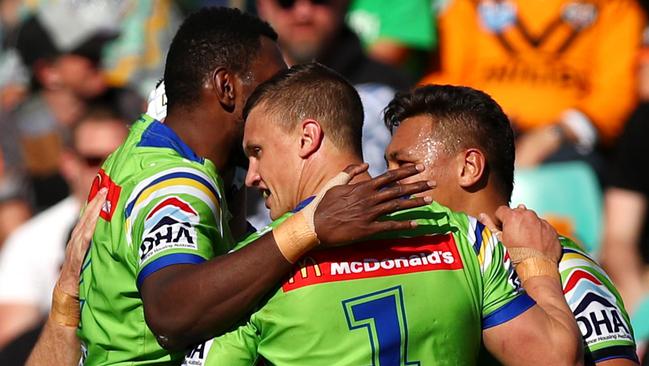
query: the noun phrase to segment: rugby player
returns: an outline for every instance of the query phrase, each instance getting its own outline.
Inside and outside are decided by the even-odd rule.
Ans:
[[[168,113],[164,124],[146,115],[135,122],[125,143],[107,159],[91,188],[91,198],[103,187],[108,191],[88,254],[82,268],[79,293],[81,316],[78,334],[84,346],[82,360],[86,365],[107,364],[167,364],[181,361],[185,346],[226,329],[259,301],[260,297],[290,271],[294,260],[319,244],[328,245],[345,242],[383,230],[413,227],[411,222],[386,222],[375,220],[388,211],[425,204],[425,199],[400,200],[402,192],[391,190],[379,191],[382,186],[418,171],[411,167],[379,177],[375,181],[331,189],[318,206],[317,200],[292,221],[284,223],[244,250],[226,255],[234,243],[228,227],[229,214],[219,173],[228,165],[233,151],[240,148],[243,103],[257,84],[285,66],[275,43],[276,35],[266,23],[233,9],[213,8],[202,10],[187,18],[174,38],[167,56],[165,74]],[[428,189],[432,186],[425,181],[404,189],[408,194]],[[338,177],[337,183],[343,183],[363,169],[357,167]],[[60,326],[76,326],[76,318],[56,317]],[[74,296],[64,296],[66,304],[74,303]]]
[[[386,153],[386,158],[391,169],[407,164],[425,164],[426,170],[419,176],[414,176],[407,179],[433,179],[437,181],[439,188],[428,193],[438,202],[456,211],[461,211],[482,219],[493,231],[497,229],[492,219],[507,213],[500,207],[509,205],[513,186],[514,168],[514,150],[513,136],[510,125],[499,114],[481,113],[476,104],[471,101],[485,98],[482,93],[468,88],[449,86],[426,86],[407,93],[398,94],[386,108],[385,122],[394,134]],[[585,360],[587,364],[610,365],[632,365],[638,363],[631,325],[620,296],[610,279],[600,266],[572,241],[562,237],[563,254],[559,264],[565,297],[579,325],[585,347]],[[491,342],[491,337],[485,337],[485,342]],[[506,244],[508,240],[506,233],[503,238]]]
[[[543,259],[548,266],[528,266],[532,262],[521,261],[519,274],[528,294],[520,289],[507,250],[477,219],[452,211],[434,202],[427,206],[398,212],[390,217],[397,220],[419,220],[418,228],[382,234],[348,248],[336,248],[310,252],[298,262],[293,272],[243,325],[229,333],[199,345],[187,354],[186,365],[251,365],[262,358],[275,365],[365,365],[476,364],[482,336],[488,348],[498,359],[508,364],[530,364],[559,365],[580,363],[580,347],[577,325],[562,295],[556,263],[560,254],[556,233],[547,223],[536,220],[512,230],[505,226],[511,246],[537,250],[553,260]],[[297,215],[323,184],[347,164],[361,162],[362,106],[357,93],[341,76],[319,64],[306,64],[282,71],[256,89],[248,100],[244,113],[246,117],[244,148],[249,158],[249,168],[245,183],[270,194],[266,200],[274,222],[239,245],[238,250],[244,250],[266,232]],[[477,94],[472,101],[483,107],[475,113],[488,112],[496,114],[500,121],[507,121],[497,104],[483,94]],[[505,221],[506,225],[520,220],[524,210],[512,210]]]

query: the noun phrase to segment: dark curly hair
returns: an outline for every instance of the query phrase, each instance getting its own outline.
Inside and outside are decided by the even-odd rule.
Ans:
[[[274,41],[278,40],[277,35],[270,25],[256,17],[233,8],[215,7],[208,7],[191,14],[182,24],[174,37],[169,49],[166,60],[164,76],[168,105],[170,109],[177,105],[190,106],[199,99],[200,86],[211,72],[219,67],[224,67],[233,72],[245,76],[249,71],[250,64],[256,57],[261,46],[261,37],[264,36]]]

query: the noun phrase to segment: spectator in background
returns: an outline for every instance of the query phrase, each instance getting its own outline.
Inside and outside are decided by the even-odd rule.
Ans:
[[[610,186],[606,189],[604,199],[604,237],[600,255],[603,264],[613,280],[617,285],[633,320],[640,320],[635,313],[642,301],[649,301],[649,288],[646,275],[646,267],[649,262],[648,202],[649,194],[649,173],[646,168],[646,160],[649,155],[649,104],[643,103],[631,117],[619,141],[610,169]],[[643,319],[644,325],[634,324],[638,341],[649,339],[649,333],[644,332],[649,328],[649,319]]]
[[[164,57],[174,34],[181,22],[182,16],[174,1],[170,0],[92,0],[103,5],[108,12],[115,12],[119,15],[114,22],[118,25],[120,36],[108,44],[105,50],[102,65],[109,85],[118,88],[131,88],[137,91],[140,96],[146,96],[164,71]]]
[[[10,111],[21,102],[27,93],[27,83],[28,77],[26,72],[20,63],[20,59],[15,49],[12,48],[15,41],[15,31],[19,21],[19,11],[22,1],[18,0],[0,0],[0,119],[2,116],[3,112]]]
[[[0,349],[17,336],[35,327],[49,311],[52,290],[58,275],[68,237],[77,218],[80,207],[87,197],[89,188],[103,160],[122,143],[128,132],[126,125],[111,109],[94,107],[72,127],[70,141],[62,155],[60,167],[61,173],[71,188],[71,195],[35,217],[22,226],[8,239],[4,248],[0,253]]]
[[[62,139],[72,123],[84,114],[89,100],[97,97],[106,91],[107,87],[104,77],[98,67],[102,49],[106,42],[116,36],[115,29],[109,24],[98,22],[97,16],[77,12],[76,8],[68,4],[40,6],[36,14],[24,21],[17,34],[17,48],[24,63],[32,73],[32,95],[24,102],[3,122],[13,134],[2,134],[1,140],[7,163],[10,167],[23,167],[33,187],[36,208],[40,210],[54,204],[67,195],[67,187],[58,173]]]
[[[3,245],[8,236],[18,227],[30,218],[31,214],[31,210],[24,194],[21,183],[17,177],[10,171],[6,171],[2,151],[0,148],[0,252],[2,251]]]
[[[350,5],[347,17],[347,24],[357,33],[370,57],[378,61],[397,67],[407,69],[414,76],[420,77],[425,65],[425,56],[436,44],[436,31],[434,25],[434,9],[432,0],[387,1],[365,0],[353,0]]]
[[[645,344],[649,337],[649,321],[647,317],[649,309],[649,281],[647,275],[647,265],[649,261],[649,174],[646,168],[646,159],[649,155],[649,77],[649,25],[644,31],[643,48],[640,54],[638,73],[640,104],[629,119],[619,140],[609,169],[610,175],[609,186],[606,190],[604,199],[605,209],[604,236],[601,252],[602,262],[620,290],[621,294],[634,322],[637,340]],[[649,13],[649,1],[641,1],[645,14]]]
[[[560,0],[538,1],[510,0],[452,0],[441,13],[439,21],[441,69],[425,78],[422,83],[445,83],[466,85],[486,91],[503,106],[519,135],[517,139],[517,167],[532,167],[552,157],[563,160],[588,156],[597,144],[607,146],[614,142],[636,102],[635,64],[642,30],[642,14],[634,0]]]
[[[20,63],[20,59],[15,49],[10,48],[15,38],[15,29],[19,21],[18,10],[21,4],[21,0],[0,0],[0,249],[10,233],[28,219],[31,215],[31,208],[28,200],[27,191],[19,167],[10,165],[5,163],[6,155],[12,156],[12,151],[8,154],[2,152],[12,143],[7,144],[15,135],[16,127],[8,123],[10,113],[23,101],[27,94],[26,81],[28,77]]]
[[[365,159],[370,165],[370,171],[373,176],[385,170],[383,151],[389,141],[389,133],[381,121],[381,112],[397,90],[407,90],[410,85],[406,77],[395,69],[370,59],[365,55],[358,37],[345,25],[344,18],[349,2],[345,0],[257,0],[257,6],[260,17],[268,21],[278,33],[280,46],[288,65],[310,62],[315,60],[339,72],[355,86],[361,95],[365,112],[365,126],[363,132],[363,151]]]
[[[406,76],[390,66],[372,60],[364,53],[360,40],[344,22],[349,0],[256,0],[259,16],[270,23],[278,34],[280,47],[288,65],[317,61],[337,71],[353,84],[361,96],[365,115],[363,130],[363,158],[370,165],[369,172],[373,177],[386,170],[384,151],[390,140],[389,132],[382,122],[382,111],[397,90],[406,90],[411,86]],[[258,213],[249,219],[254,226],[261,227],[268,223],[268,214],[260,203],[257,208]],[[248,191],[251,196],[258,195],[258,191]],[[261,202],[252,198],[251,202]],[[250,212],[256,208],[249,207]]]
[[[119,37],[108,43],[103,52],[100,68],[104,72],[108,86],[116,88],[127,88],[135,90],[143,98],[163,72],[164,55],[181,20],[182,16],[178,2],[185,3],[184,1],[164,0],[90,0],[86,1],[70,0],[36,0],[26,1],[2,0],[11,3],[20,3],[17,7],[18,18],[24,18],[34,13],[40,13],[42,9],[54,6],[65,7],[69,6],[74,8],[75,16],[99,24],[107,25],[119,31]],[[2,89],[1,66],[0,68],[0,94]],[[13,44],[8,42],[9,47]]]

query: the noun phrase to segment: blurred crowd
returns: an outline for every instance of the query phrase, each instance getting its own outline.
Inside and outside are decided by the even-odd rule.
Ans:
[[[637,341],[649,339],[649,217],[647,213],[649,138],[649,29],[646,24],[649,1],[617,0],[410,0],[405,1],[365,0],[0,0],[0,360],[23,337],[34,337],[49,307],[50,298],[70,232],[100,163],[125,139],[129,123],[145,110],[147,96],[162,76],[167,48],[183,16],[203,6],[235,6],[260,15],[276,29],[284,57],[289,65],[317,60],[344,75],[357,89],[364,105],[363,153],[373,176],[386,169],[383,153],[391,133],[382,123],[382,111],[398,91],[429,83],[465,85],[484,90],[503,106],[517,134],[517,171],[514,201],[520,199],[553,223],[560,233],[575,238],[601,262],[620,291],[633,322]],[[256,228],[268,223],[268,215],[255,192],[249,192],[249,220]]]

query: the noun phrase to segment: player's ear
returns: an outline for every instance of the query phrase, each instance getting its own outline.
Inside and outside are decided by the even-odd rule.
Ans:
[[[212,77],[204,83],[204,88],[208,88],[211,93],[216,96],[217,99],[225,111],[231,112],[235,110],[236,104],[236,75],[225,68],[221,67],[215,70],[212,74]]]
[[[312,119],[304,119],[297,128],[300,134],[299,156],[304,159],[307,158],[314,153],[320,148],[324,135],[320,123]]]
[[[458,167],[458,182],[460,186],[466,189],[478,188],[482,183],[486,183],[488,173],[485,156],[479,149],[471,148],[465,150],[457,156],[460,163]]]

